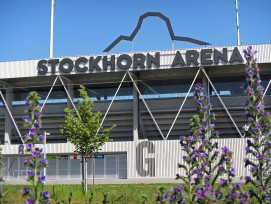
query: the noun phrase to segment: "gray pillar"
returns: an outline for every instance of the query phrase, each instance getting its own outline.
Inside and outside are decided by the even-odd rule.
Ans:
[[[72,82],[73,81],[69,80],[66,82],[68,83],[67,86],[67,90],[72,100],[73,100],[74,96],[74,92]],[[71,102],[67,96],[67,106],[68,108],[72,108],[73,107]]]
[[[133,139],[134,141],[138,141],[138,134],[139,118],[139,95],[134,85],[133,88]],[[134,80],[137,80],[138,77],[134,77]],[[137,85],[137,82],[136,83]]]
[[[4,144],[8,144],[9,145],[11,144],[12,128],[12,121],[8,112],[6,108],[5,113],[5,129],[4,140]],[[12,111],[12,100],[13,96],[12,89],[10,86],[6,88],[6,95],[5,99],[7,104],[10,109],[11,113]]]
[[[210,94],[209,91],[209,84],[208,80],[204,74],[202,76],[202,85],[204,90],[203,93],[207,95],[208,95],[208,103],[209,101],[211,92]],[[208,74],[208,70],[205,68],[206,73]]]
[[[67,81],[67,90],[72,100],[74,99],[74,92],[73,88],[74,86],[72,85],[72,81],[68,79],[66,79]],[[67,97],[67,106],[69,109],[73,108],[73,106],[70,100],[69,99],[68,95]],[[70,143],[69,139],[68,141],[67,139],[67,143]]]
[[[202,78],[202,83],[204,91],[203,92],[206,96],[207,94],[208,99],[207,97],[207,103],[206,105],[210,103],[210,96],[211,94],[209,86],[209,82],[205,75],[203,73]],[[208,68],[204,68],[206,73],[207,75],[208,73]],[[210,119],[209,121],[209,125],[211,123]],[[207,113],[210,114],[210,113],[211,112]]]

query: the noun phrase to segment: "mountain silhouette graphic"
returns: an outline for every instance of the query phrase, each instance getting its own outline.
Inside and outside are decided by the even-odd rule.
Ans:
[[[165,16],[159,12],[148,12],[142,15],[141,15],[138,21],[137,25],[134,30],[130,36],[121,35],[106,48],[103,52],[108,52],[114,47],[121,41],[123,40],[132,41],[140,29],[144,19],[152,16],[161,18],[166,24],[172,41],[173,40],[180,41],[184,41],[192,43],[199,45],[210,45],[209,43],[198,40],[192,38],[179,36],[175,36],[169,19]]]

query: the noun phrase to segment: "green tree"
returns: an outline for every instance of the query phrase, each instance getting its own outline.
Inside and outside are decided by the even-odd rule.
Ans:
[[[83,187],[85,194],[87,191],[87,157],[91,157],[97,153],[101,148],[109,139],[109,135],[115,126],[115,125],[109,128],[103,128],[100,124],[100,118],[103,114],[100,112],[93,113],[92,110],[94,104],[93,100],[90,99],[84,86],[80,85],[79,93],[82,98],[78,103],[79,103],[77,111],[78,115],[76,114],[76,110],[74,109],[65,108],[66,115],[64,124],[61,128],[61,132],[63,136],[67,137],[68,140],[75,145],[75,151],[82,156],[82,179]]]

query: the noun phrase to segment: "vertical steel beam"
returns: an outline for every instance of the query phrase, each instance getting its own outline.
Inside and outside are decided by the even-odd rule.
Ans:
[[[165,141],[166,139],[161,130],[155,119],[150,110],[146,102],[139,89],[130,73],[129,71],[128,74],[130,77],[134,85],[134,86],[139,94],[143,102],[149,113],[157,128],[160,134]]]
[[[19,129],[10,110],[9,106],[4,97],[1,90],[0,91],[0,96],[1,96],[6,108],[6,110],[7,110],[10,117],[10,119],[11,119],[18,134],[22,142],[23,145],[24,143],[24,141],[21,134]]]
[[[137,91],[134,85],[133,86],[133,139],[134,141],[138,141],[139,137],[138,136],[139,118],[139,96]],[[136,80],[135,84],[138,84]],[[138,78],[137,79],[138,81]]]

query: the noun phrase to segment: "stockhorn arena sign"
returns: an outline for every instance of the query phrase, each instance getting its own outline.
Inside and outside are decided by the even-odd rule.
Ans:
[[[80,57],[73,59],[69,58],[57,59],[39,60],[37,66],[39,75],[44,75],[50,72],[53,76],[57,72],[61,74],[80,73],[112,72],[117,71],[132,70],[136,70],[159,69],[161,65],[160,52],[154,52],[153,54],[147,53],[137,53],[129,54],[111,55],[84,57]],[[226,47],[221,50],[213,49],[201,49],[200,51],[194,50],[187,50],[183,53],[176,51],[172,59],[171,64],[171,68],[177,68],[199,66],[208,66],[221,63],[226,64],[243,63],[243,59],[237,47],[235,47],[230,53]]]
[[[59,74],[82,73],[110,72],[127,70],[158,69],[162,66],[165,67],[170,65],[161,65],[160,52],[155,52],[153,53],[141,53],[113,55],[93,56],[88,57],[68,58],[59,59],[39,60],[37,67],[39,75],[45,75],[49,72],[53,75],[57,73]],[[203,49],[175,51],[173,59],[172,59],[170,68],[174,68],[212,65],[221,63],[225,64],[242,63],[243,59],[237,47],[230,51],[226,47],[220,50],[208,48]],[[103,52],[108,52],[122,40],[132,41],[140,29],[144,20],[149,17],[157,17],[165,22],[171,39],[173,41],[184,41],[199,45],[203,45],[205,46],[210,45],[209,43],[188,37],[176,36],[173,31],[171,24],[168,18],[162,14],[157,12],[147,12],[139,18],[137,25],[130,36],[121,35],[108,46]]]

